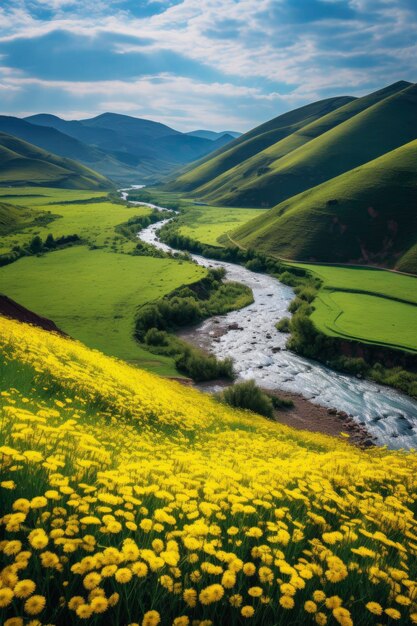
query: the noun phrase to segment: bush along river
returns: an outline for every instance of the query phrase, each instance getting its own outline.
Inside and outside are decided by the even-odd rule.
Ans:
[[[193,253],[192,258],[203,267],[225,268],[227,279],[239,282],[252,289],[254,302],[245,308],[225,315],[211,318],[198,325],[187,334],[186,338],[222,359],[232,357],[237,377],[242,380],[253,379],[259,386],[272,391],[283,391],[298,394],[317,405],[343,412],[349,415],[371,435],[376,443],[394,449],[406,449],[417,448],[417,402],[395,390],[332,370],[318,363],[299,356],[285,348],[287,335],[277,331],[275,325],[281,318],[289,316],[288,305],[294,297],[294,291],[270,275],[256,273],[236,264],[211,260]],[[158,230],[170,220],[163,220],[140,231],[137,236],[143,241],[167,252],[178,252],[158,239]],[[153,209],[164,210],[164,208],[152,205]]]

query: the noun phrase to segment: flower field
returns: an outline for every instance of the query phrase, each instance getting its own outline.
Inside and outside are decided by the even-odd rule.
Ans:
[[[415,517],[417,493],[417,455],[380,449],[362,451],[338,439],[291,429],[246,412],[233,410],[198,392],[162,379],[91,350],[79,343],[0,317],[0,624],[6,626],[87,624],[117,626],[223,626],[249,624],[266,626],[309,624],[330,625],[417,624],[417,528]]]

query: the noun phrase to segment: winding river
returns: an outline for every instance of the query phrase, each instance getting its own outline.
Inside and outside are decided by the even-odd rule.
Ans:
[[[294,295],[293,290],[270,275],[256,273],[236,264],[211,260],[197,255],[191,255],[195,261],[204,267],[225,268],[228,280],[241,282],[253,290],[254,302],[243,309],[209,319],[199,325],[195,332],[201,336],[201,344],[219,358],[232,357],[239,379],[253,379],[262,387],[275,390],[282,390],[300,394],[313,403],[346,412],[367,429],[378,444],[394,449],[403,449],[417,448],[417,402],[395,390],[334,371],[318,363],[299,356],[285,349],[287,335],[278,332],[275,327],[276,322],[288,314],[287,308]],[[158,239],[158,231],[167,219],[145,228],[137,235],[141,240],[168,252],[177,252]],[[147,205],[159,210],[165,209],[154,205]]]

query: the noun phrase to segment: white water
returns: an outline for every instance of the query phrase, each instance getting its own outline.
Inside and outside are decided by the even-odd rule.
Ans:
[[[278,332],[275,327],[276,321],[288,315],[287,307],[294,295],[291,288],[282,284],[271,276],[252,272],[243,267],[230,263],[209,260],[198,255],[191,255],[195,261],[204,267],[224,267],[228,279],[245,284],[253,290],[254,303],[241,310],[207,320],[198,326],[196,330],[205,340],[209,339],[208,349],[220,358],[232,357],[239,379],[253,379],[263,387],[276,390],[283,390],[300,394],[316,404],[346,412],[367,429],[380,445],[386,445],[390,448],[417,448],[417,402],[392,389],[336,372],[316,362],[305,359],[285,349],[287,335]],[[168,219],[140,231],[138,238],[168,252],[177,252],[158,240],[157,232]],[[229,329],[220,339],[215,336],[221,322],[222,327],[237,324],[241,330]],[[155,207],[162,211],[164,207]]]

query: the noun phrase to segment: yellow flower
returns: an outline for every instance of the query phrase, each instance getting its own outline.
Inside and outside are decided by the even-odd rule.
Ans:
[[[411,604],[411,599],[401,594],[400,594],[395,597],[395,601],[399,604],[405,606],[407,606]]]
[[[243,573],[247,576],[253,576],[256,572],[256,567],[253,563],[249,562],[248,562],[243,565]]]
[[[285,609],[291,609],[293,608],[295,604],[294,600],[291,596],[287,595],[282,595],[279,600],[279,604]]]
[[[1,588],[0,589],[0,608],[2,608],[6,607],[11,604],[12,601],[14,596],[13,590],[7,587],[3,587]]]
[[[397,609],[391,608],[387,608],[389,609],[385,609],[385,613],[392,619],[397,620],[401,619],[401,613]]]
[[[239,594],[235,594],[231,596],[230,595],[229,601],[232,607],[239,608],[242,604],[243,599],[241,595]]]
[[[46,598],[41,595],[33,595],[25,601],[24,608],[25,612],[30,615],[36,615],[40,613],[44,608],[46,604]]]
[[[197,602],[197,592],[194,588],[189,588],[184,590],[183,594],[183,598],[187,605],[191,607],[192,608],[196,606]]]
[[[13,617],[8,619],[4,622],[3,626],[23,626],[24,623],[22,618],[18,617]]]
[[[263,589],[260,587],[252,587],[248,589],[248,594],[252,597],[258,597],[262,596],[263,592]]]
[[[48,503],[47,499],[43,496],[35,496],[30,502],[30,507],[33,509],[37,509],[46,507]]]
[[[80,606],[86,602],[82,596],[74,596],[69,600],[68,605],[69,609],[74,611]]]
[[[93,612],[98,614],[103,613],[108,609],[108,600],[104,597],[99,596],[94,598],[93,598],[90,605]]]
[[[343,626],[353,626],[353,622],[351,618],[350,612],[346,609],[342,607],[338,607],[338,608],[333,609],[333,615],[337,622]]]
[[[21,541],[17,540],[12,540],[14,541],[8,541],[4,547],[3,550],[4,553],[9,556],[18,554],[21,550],[22,549],[22,545]]]
[[[58,568],[59,564],[60,563],[59,558],[55,553],[48,551],[41,553],[40,556],[41,562],[43,567],[48,568]]]
[[[224,591],[223,587],[219,584],[214,584],[207,587],[200,592],[199,597],[200,602],[204,605],[210,604],[220,600],[224,596]]]
[[[245,618],[250,618],[254,616],[255,611],[253,607],[249,605],[246,605],[241,608],[241,615]]]
[[[115,592],[109,596],[108,601],[110,607],[113,607],[117,605],[119,601],[120,597],[118,593],[116,592]]]
[[[85,576],[83,580],[83,584],[86,589],[91,590],[98,586],[100,583],[102,579],[101,575],[96,572],[91,572]]]
[[[32,547],[36,549],[43,549],[48,545],[49,541],[48,537],[43,529],[35,529],[29,533],[28,539]]]
[[[119,568],[114,575],[114,576],[117,582],[121,584],[125,584],[129,582],[132,578],[133,575],[131,570],[127,568]]]
[[[324,613],[320,612],[318,612],[315,616],[315,620],[318,625],[321,626],[325,626],[327,623],[327,617]]]
[[[25,579],[18,582],[14,588],[14,594],[19,598],[26,598],[34,593],[36,588],[36,584],[32,580],[28,579]]]
[[[80,604],[76,609],[76,613],[79,618],[82,619],[88,619],[92,616],[93,612],[93,609],[87,604]]]
[[[230,571],[227,571],[223,573],[223,574],[221,582],[224,588],[229,589],[233,588],[236,582],[236,577],[235,573]]]
[[[317,590],[313,592],[313,600],[317,603],[321,603],[325,601],[326,597],[325,593],[324,592],[320,590]]]
[[[179,616],[173,620],[172,626],[188,626],[189,624],[189,620],[188,616]]]
[[[371,601],[373,602],[369,602],[365,605],[367,609],[367,610],[376,615],[380,615],[383,613],[383,609],[381,605],[379,603],[375,602]]]
[[[304,610],[308,613],[316,613],[317,611],[317,606],[315,602],[311,601],[306,601],[304,604]]]
[[[342,600],[340,597],[336,596],[332,596],[332,597],[327,598],[325,602],[327,608],[330,609],[334,609],[340,607],[342,604]]]
[[[160,623],[161,619],[159,612],[155,610],[152,610],[145,613],[142,622],[142,626],[156,626]]]

